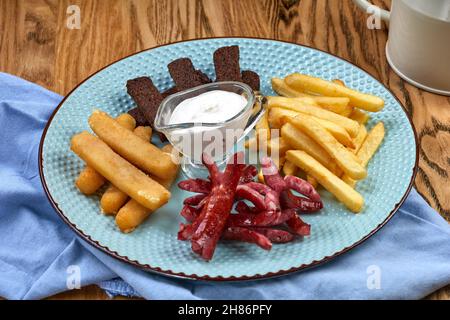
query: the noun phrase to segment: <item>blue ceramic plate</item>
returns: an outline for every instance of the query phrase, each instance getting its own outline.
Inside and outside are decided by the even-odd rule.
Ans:
[[[416,137],[411,122],[401,105],[391,92],[370,75],[346,61],[318,50],[290,43],[261,39],[235,38],[218,38],[181,42],[162,46],[141,52],[116,62],[91,76],[68,95],[56,110],[49,122],[42,139],[40,153],[42,182],[50,200],[59,214],[76,232],[93,245],[117,258],[148,270],[172,276],[210,280],[240,280],[264,278],[285,274],[324,262],[355,247],[377,231],[389,220],[405,198],[412,185],[417,159]],[[239,45],[241,54],[241,68],[254,70],[261,76],[262,94],[272,95],[270,81],[271,77],[282,77],[297,71],[327,79],[340,78],[350,87],[382,97],[386,103],[384,111],[371,115],[369,127],[382,120],[386,127],[386,137],[381,147],[368,166],[369,177],[358,184],[357,189],[364,196],[366,203],[364,211],[357,215],[350,212],[326,191],[321,192],[326,207],[319,214],[304,215],[304,219],[313,226],[311,236],[283,245],[275,245],[271,251],[265,251],[254,245],[242,243],[223,242],[218,245],[213,260],[209,262],[202,261],[190,250],[190,243],[177,241],[177,230],[182,219],[179,215],[183,200],[188,194],[174,185],[170,202],[151,216],[144,224],[131,234],[123,234],[117,228],[113,218],[103,215],[99,206],[99,194],[89,197],[84,196],[75,188],[74,181],[85,164],[69,149],[71,136],[83,130],[89,130],[87,120],[93,109],[99,108],[115,116],[127,111],[135,106],[125,87],[127,80],[148,74],[161,91],[173,86],[166,65],[176,58],[189,56],[196,66],[214,79],[213,52],[220,46]]]

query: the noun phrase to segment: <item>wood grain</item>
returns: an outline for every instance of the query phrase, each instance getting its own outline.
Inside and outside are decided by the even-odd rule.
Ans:
[[[384,48],[387,40],[387,29],[369,30],[366,26],[366,16],[349,0],[245,0],[174,0],[170,1],[152,0],[85,0],[0,0],[0,71],[15,74],[64,95],[85,78],[100,68],[122,57],[159,44],[188,39],[217,36],[244,36],[273,38],[304,44],[328,51],[353,62],[390,87],[412,116],[420,141],[420,166],[415,186],[428,202],[450,222],[450,99],[422,91],[402,81],[387,65]],[[95,287],[89,287],[79,291],[61,294],[57,298],[72,298],[105,299],[105,295]],[[81,30],[66,29],[67,10],[68,5],[78,5],[81,10]],[[450,289],[446,288],[432,295],[431,299],[450,299]],[[390,8],[390,0],[373,1],[384,8]]]

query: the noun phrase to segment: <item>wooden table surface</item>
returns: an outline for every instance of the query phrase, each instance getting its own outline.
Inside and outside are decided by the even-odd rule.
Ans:
[[[88,76],[109,63],[135,52],[161,44],[188,39],[221,36],[245,36],[281,39],[318,48],[352,61],[389,87],[405,106],[413,118],[420,142],[420,156],[419,169],[415,184],[416,188],[441,215],[450,221],[450,99],[422,91],[402,81],[388,66],[385,55],[385,46],[387,39],[387,29],[371,30],[366,27],[366,16],[349,0],[172,0],[85,0],[0,0],[0,71],[14,74],[41,85],[62,95],[67,94],[71,89]],[[106,295],[94,285],[83,289],[57,295],[57,299],[106,299]],[[70,29],[66,27],[68,5],[78,5],[81,10],[81,29]],[[430,295],[431,299],[450,299],[450,286]],[[379,0],[374,2],[385,8],[390,8],[390,0]]]

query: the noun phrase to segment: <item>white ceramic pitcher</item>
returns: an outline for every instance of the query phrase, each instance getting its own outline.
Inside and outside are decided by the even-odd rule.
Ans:
[[[389,23],[389,39],[386,49],[388,62],[395,72],[401,77],[412,84],[427,91],[450,96],[450,0],[393,0],[391,10],[387,11],[376,7],[366,0],[353,0],[358,6],[367,12],[378,12],[381,18]]]

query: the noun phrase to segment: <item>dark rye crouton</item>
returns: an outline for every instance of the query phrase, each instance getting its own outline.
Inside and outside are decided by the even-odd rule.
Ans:
[[[260,91],[260,79],[259,75],[255,72],[250,70],[244,70],[246,71],[242,71],[242,81],[248,85],[255,91]]]
[[[172,94],[177,93],[175,92],[179,92],[178,91],[176,87],[172,87],[168,89],[163,92],[162,93],[162,97],[165,98]]]
[[[146,119],[139,110],[139,108],[137,107],[128,111],[128,115],[129,114],[134,118],[136,122],[136,126],[146,126],[148,123]]]
[[[175,60],[168,64],[169,72],[176,85],[177,91],[182,91],[188,89],[211,82],[209,78],[203,73],[199,70],[196,70],[192,62],[189,58],[181,58]]]
[[[213,55],[215,69],[216,75],[216,81],[242,81],[240,70],[239,59],[239,48],[236,44],[235,46],[222,47],[216,50]]]
[[[137,105],[138,110],[147,121],[148,125],[153,126],[154,121],[156,114],[163,97],[156,87],[154,85],[152,81],[149,77],[139,77],[139,78],[128,80],[127,85],[127,92],[133,99]]]

